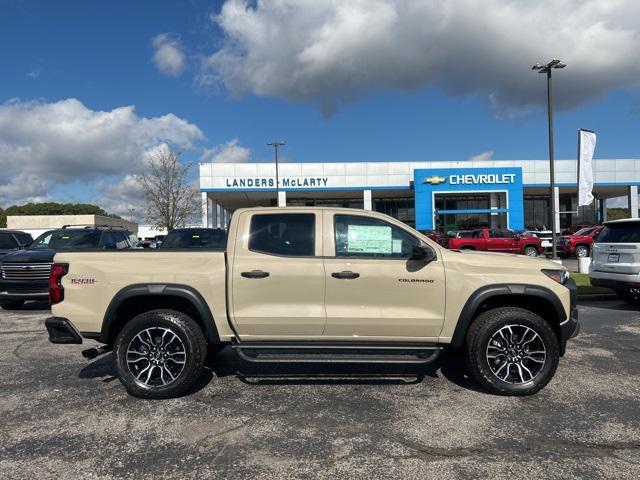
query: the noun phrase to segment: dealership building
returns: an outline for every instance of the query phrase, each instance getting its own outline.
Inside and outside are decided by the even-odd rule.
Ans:
[[[246,163],[238,164],[204,163],[199,166],[204,225],[225,228],[233,210],[244,207],[263,206],[328,206],[358,208],[386,213],[418,229],[444,231],[473,228],[550,229],[549,160],[469,160],[465,161],[282,163],[278,167],[279,186],[276,190],[276,165],[268,163]],[[638,186],[640,182],[640,159],[595,159],[593,163],[595,201],[589,206],[577,208],[577,160],[555,160],[555,194],[558,209],[554,217],[558,230],[580,224],[590,224],[606,220],[607,199],[625,196],[632,217],[638,217]]]

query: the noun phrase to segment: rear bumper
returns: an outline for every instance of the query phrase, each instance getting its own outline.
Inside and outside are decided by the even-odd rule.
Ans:
[[[625,292],[633,290],[640,291],[640,280],[637,279],[637,276],[625,276],[629,278],[625,280],[623,275],[617,275],[624,278],[610,278],[613,274],[605,274],[606,278],[598,278],[598,276],[590,276],[590,285],[600,287],[609,288],[615,291],[620,291]]]
[[[79,333],[68,319],[61,317],[50,317],[45,320],[45,326],[49,335],[49,342],[57,344],[82,344],[82,339]]]

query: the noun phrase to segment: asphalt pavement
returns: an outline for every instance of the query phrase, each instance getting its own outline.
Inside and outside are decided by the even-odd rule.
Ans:
[[[435,368],[369,366],[349,367],[296,365],[260,368],[242,363],[229,348],[212,358],[199,386],[190,395],[174,400],[146,401],[129,397],[114,375],[110,354],[88,362],[79,353],[94,342],[76,346],[51,345],[42,324],[48,312],[35,304],[25,311],[0,313],[0,479],[97,478],[214,478],[271,479],[530,478],[614,478],[618,480],[640,478],[640,312],[616,300],[580,306],[582,333],[570,343],[554,380],[539,394],[524,398],[499,397],[485,393],[466,377],[460,361],[447,357]]]

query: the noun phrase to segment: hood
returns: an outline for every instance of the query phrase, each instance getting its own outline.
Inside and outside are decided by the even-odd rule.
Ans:
[[[45,249],[43,250],[20,250],[12,252],[0,257],[3,263],[41,263],[52,262],[55,254],[55,250]]]

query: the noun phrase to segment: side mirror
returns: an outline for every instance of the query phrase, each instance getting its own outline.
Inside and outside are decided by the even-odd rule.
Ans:
[[[410,258],[411,260],[422,261],[428,263],[435,259],[435,253],[430,247],[419,245],[415,245],[412,250],[412,254]]]

